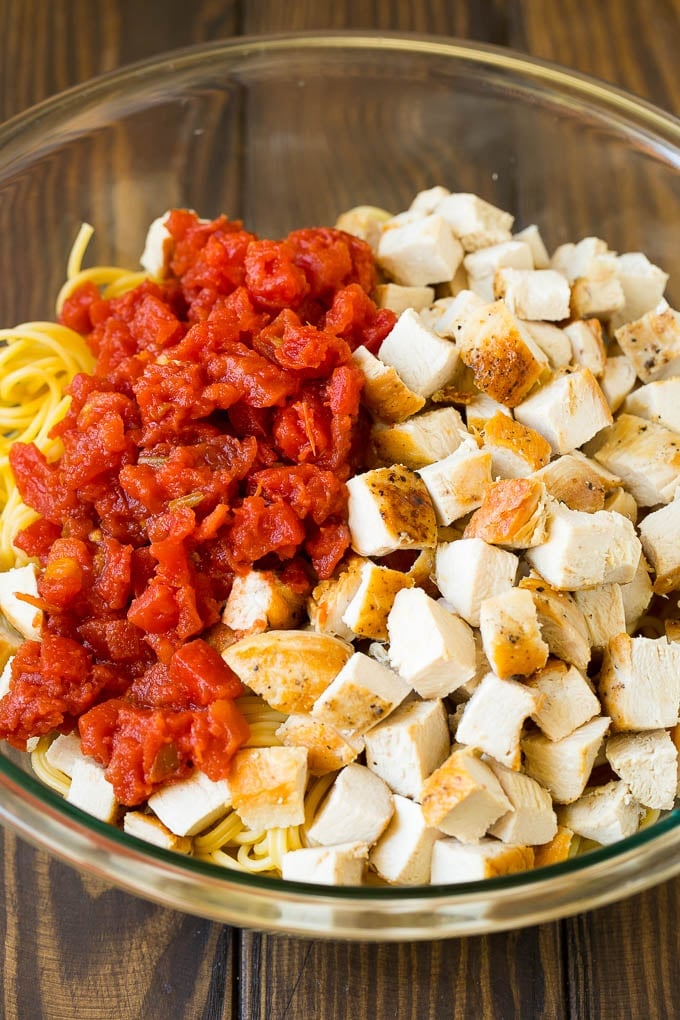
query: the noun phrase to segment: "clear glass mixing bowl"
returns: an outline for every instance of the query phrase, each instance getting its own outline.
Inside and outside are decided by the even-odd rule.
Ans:
[[[296,226],[332,223],[339,211],[361,203],[402,210],[417,190],[440,182],[453,190],[472,191],[515,213],[518,227],[537,222],[549,246],[595,233],[617,250],[641,250],[671,273],[670,297],[680,277],[678,225],[680,122],[645,103],[595,81],[501,49],[423,38],[348,34],[242,39],[189,49],[106,76],[39,105],[0,128],[0,323],[50,317],[75,231],[84,219],[96,226],[91,259],[135,266],[149,222],[169,206],[191,206],[207,217],[226,212],[265,236],[278,236]],[[420,939],[501,930],[579,912],[638,891],[680,871],[680,811],[653,826],[615,845],[551,868],[479,883],[421,888],[333,888],[295,884],[228,871],[145,845],[73,809],[33,779],[20,755],[0,753],[0,821],[70,863],[163,904],[228,923],[319,936],[371,939]]]

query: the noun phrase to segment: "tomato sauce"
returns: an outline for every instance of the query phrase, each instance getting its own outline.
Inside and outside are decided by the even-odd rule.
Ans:
[[[14,444],[10,460],[21,496],[41,516],[18,536],[15,544],[40,561],[39,603],[44,612],[42,640],[25,642],[13,660],[11,690],[0,702],[0,736],[22,749],[30,736],[79,728],[84,751],[104,766],[120,802],[139,805],[160,785],[183,777],[198,766],[213,780],[226,776],[232,755],[248,739],[248,726],[234,702],[243,687],[209,642],[235,575],[257,566],[273,569],[302,593],[331,574],[349,546],[346,481],[359,467],[366,425],[359,405],[363,378],[350,357],[360,343],[375,352],[396,321],[392,312],[377,308],[369,296],[377,280],[372,252],[362,240],[331,228],[297,230],[280,241],[261,240],[224,216],[205,224],[194,213],[176,209],[165,222],[170,233],[169,276],[162,284],[148,280],[120,298],[104,299],[90,282],[80,286],[65,303],[60,320],[86,337],[97,359],[93,375],[77,375],[70,387],[70,410],[53,431],[63,444],[63,455],[50,464],[34,445]]]

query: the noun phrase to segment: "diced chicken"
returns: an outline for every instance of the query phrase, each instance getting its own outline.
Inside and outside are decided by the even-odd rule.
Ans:
[[[485,429],[487,422],[499,413],[508,419],[512,419],[512,412],[502,404],[483,393],[477,391],[467,403],[465,410],[467,428],[476,433],[480,433]]]
[[[528,331],[534,341],[547,357],[551,368],[557,370],[568,367],[572,359],[572,345],[564,330],[553,323],[545,322],[524,320],[523,325]]]
[[[253,831],[299,825],[305,821],[304,796],[308,774],[306,749],[301,747],[280,746],[261,748],[244,748],[236,752],[232,760],[228,780],[233,806],[246,827]]]
[[[588,450],[595,460],[620,477],[623,483],[642,507],[669,503],[673,498],[676,489],[680,483],[680,436],[660,425],[626,413],[620,413],[613,425],[601,432]]]
[[[639,252],[629,252],[617,257],[617,274],[624,293],[625,301],[624,307],[613,315],[610,322],[610,328],[615,329],[624,323],[639,319],[644,313],[656,307],[662,298],[669,275],[650,262],[646,256]]]
[[[376,842],[388,826],[394,811],[393,795],[380,777],[363,765],[351,763],[340,771],[328,795],[322,804],[307,831],[307,838],[312,845],[331,846],[346,842],[361,842],[371,846]]]
[[[562,321],[570,316],[570,289],[568,283],[561,274],[551,269],[540,270],[501,268],[496,271],[494,278],[494,297],[503,299],[512,313],[521,319],[548,321]]]
[[[513,554],[476,538],[439,543],[436,551],[435,568],[435,579],[438,589],[454,611],[472,626],[479,626],[479,613],[481,604],[485,599],[509,590],[513,587],[518,567],[518,558]]]
[[[578,607],[582,612],[587,623],[591,647],[599,650],[605,648],[611,638],[626,631],[625,611],[622,592],[620,584],[612,583],[574,592],[574,599]]]
[[[547,511],[545,496],[545,486],[539,481],[529,478],[513,478],[496,481],[487,489],[481,506],[472,516],[463,533],[463,538],[479,538],[490,544],[495,544],[517,549],[526,548],[540,544],[545,540]]]
[[[674,643],[669,643],[665,637],[654,639],[639,637],[632,638],[626,634],[621,634],[610,640],[606,650],[598,685],[600,697],[604,710],[611,716],[613,731],[650,730],[674,726],[678,721],[680,709],[680,647]]]
[[[364,374],[364,384],[362,392],[362,401],[373,416],[389,422],[402,422],[417,412],[425,405],[425,398],[409,389],[394,368],[385,364],[361,345],[353,352],[352,359]]]
[[[367,559],[360,567],[360,584],[344,612],[342,620],[354,636],[381,641],[387,640],[387,619],[396,595],[401,589],[413,587],[413,579],[403,572],[378,565]]]
[[[495,414],[485,422],[480,430],[483,443],[483,449],[491,454],[493,476],[503,478],[519,478],[524,477],[547,465],[551,455],[550,443],[536,430],[500,412]]]
[[[314,588],[307,604],[308,615],[313,628],[319,633],[333,635],[351,642],[354,634],[343,620],[343,616],[362,583],[362,567],[368,562],[366,558],[352,555],[344,562],[344,566],[337,576],[321,582]]]
[[[409,468],[416,469],[443,459],[456,450],[468,435],[464,422],[458,411],[451,407],[444,407],[415,416],[404,422],[389,425],[375,424],[370,435],[377,459],[385,465],[402,464]]]
[[[620,483],[620,479],[597,463],[591,460],[577,450],[555,459],[535,473],[534,477],[544,483],[549,493],[557,500],[564,503],[571,509],[591,513],[604,508],[607,494],[614,491]]]
[[[422,789],[422,812],[427,824],[466,843],[476,843],[487,831],[489,827],[512,807],[489,765],[482,760],[474,748],[461,748],[453,751],[446,761],[425,780]]]
[[[397,708],[390,716],[366,733],[366,765],[387,784],[394,793],[419,801],[423,782],[449,756],[450,740],[446,712],[442,701],[438,700],[408,701]]]
[[[547,357],[534,341],[528,329],[518,321],[503,301],[496,301],[470,313],[464,321],[457,340],[462,360],[472,368],[477,387],[491,397],[509,407],[513,407],[520,403],[546,370]]]
[[[664,303],[647,312],[640,318],[619,327],[615,332],[616,339],[622,351],[632,362],[639,378],[646,383],[680,374],[680,313]]]
[[[407,222],[396,222],[396,217],[384,224],[377,248],[377,261],[381,268],[397,283],[404,286],[423,286],[451,280],[463,258],[463,249],[459,241],[453,236],[450,226],[441,215],[431,214],[416,217]]]
[[[437,185],[419,192],[414,197],[409,207],[409,211],[417,213],[421,215],[428,215],[434,212],[437,207],[442,200],[451,194],[450,190],[443,186]]]
[[[508,769],[490,759],[489,764],[511,804],[512,808],[489,828],[489,834],[495,836],[506,843],[535,845],[544,844],[553,839],[557,831],[557,820],[549,792],[533,779],[525,774]]]
[[[658,594],[667,594],[680,587],[680,490],[674,500],[666,506],[647,514],[640,523],[639,530],[643,550],[655,573],[654,591]]]
[[[341,214],[336,221],[336,228],[359,237],[367,242],[375,252],[380,237],[382,225],[391,218],[391,214],[387,211],[378,207],[363,205],[352,208]]]
[[[552,840],[545,844],[534,847],[534,868],[544,867],[569,859],[574,839],[574,834],[572,830],[558,824],[556,833]]]
[[[523,725],[526,719],[537,711],[541,702],[541,695],[521,683],[508,679],[502,679],[489,672],[475,690],[466,705],[456,735],[458,741],[481,750],[499,762],[514,770],[519,770],[521,763],[520,739]]]
[[[639,562],[633,581],[621,585],[626,623],[626,630],[630,633],[636,629],[642,616],[647,612],[653,593],[653,588],[650,576],[650,568],[643,554]]]
[[[589,276],[577,278],[572,284],[571,291],[571,312],[573,316],[580,318],[586,318],[590,316],[606,318],[621,310],[625,304],[625,296],[616,272],[615,264],[608,263],[597,267]]]
[[[269,629],[291,629],[299,626],[303,620],[306,597],[303,593],[296,592],[272,571],[249,570],[245,575],[236,575],[222,615],[222,621],[240,637],[252,633],[259,633]]]
[[[610,724],[609,718],[601,716],[593,719],[573,731],[568,736],[555,741],[539,732],[527,733],[521,742],[524,755],[524,771],[550,792],[555,803],[568,804],[578,799],[585,789],[599,751]],[[567,822],[558,819],[563,824],[573,828]]]
[[[556,659],[551,659],[545,667],[526,680],[526,685],[543,697],[532,718],[549,740],[560,741],[600,713],[600,704],[589,682],[577,668]]]
[[[549,647],[551,655],[568,663],[575,665],[577,669],[585,671],[591,657],[588,627],[582,613],[575,603],[570,593],[553,589],[540,578],[533,575],[520,579],[519,587],[528,589],[532,593],[543,638]]]
[[[660,729],[641,733],[617,734],[609,738],[606,744],[606,756],[614,772],[626,783],[634,797],[647,808],[665,810],[671,810],[674,806],[678,788],[678,751],[668,731]]]
[[[602,376],[606,366],[607,356],[602,334],[602,328],[598,318],[580,319],[569,324],[563,329],[571,344],[573,362],[577,365],[587,368],[598,378]]]
[[[107,780],[103,768],[90,758],[82,757],[73,763],[70,787],[65,797],[68,802],[104,822],[113,822],[118,814],[119,806],[112,784]]]
[[[437,698],[447,695],[469,680],[475,674],[476,660],[475,642],[471,629],[465,621],[447,610],[418,587],[398,592],[388,619],[389,654],[391,666],[424,698]]]
[[[229,785],[226,780],[213,781],[197,769],[189,778],[162,788],[148,798],[148,806],[167,828],[177,836],[192,836],[208,828],[228,811],[233,804]]]
[[[613,781],[605,785],[589,789],[576,801],[562,808],[559,813],[560,822],[579,835],[603,845],[609,845],[635,833],[638,829],[642,813],[641,806],[632,794],[625,782]]]
[[[354,841],[331,846],[310,847],[289,851],[283,854],[281,860],[282,876],[283,880],[329,885],[346,886],[361,885],[368,856],[368,844]]]
[[[434,843],[431,870],[431,884],[448,884],[475,881],[530,870],[534,864],[534,852],[531,847],[511,845],[495,840],[486,840],[472,846],[467,846],[455,839],[441,839]]]
[[[148,229],[142,254],[140,258],[140,264],[147,273],[156,279],[164,279],[168,274],[168,262],[172,237],[165,224],[170,211],[166,211],[159,217],[153,220]]]
[[[605,256],[605,266],[608,262],[607,256],[612,256],[605,241],[596,237],[588,236],[575,243],[567,243],[559,246],[552,255],[551,265],[554,269],[563,274],[570,283],[582,277],[587,277],[596,271],[601,259]]]
[[[437,538],[435,509],[425,484],[419,475],[400,465],[387,468],[378,468],[350,478],[346,484],[349,494],[348,521],[353,549],[359,554],[367,556],[382,556],[399,549],[419,549],[435,547]]]
[[[387,308],[399,315],[408,308],[420,311],[431,305],[435,297],[434,288],[427,286],[403,286],[392,283],[378,285],[375,289],[373,296],[378,307]]]
[[[127,811],[123,819],[123,829],[126,833],[153,845],[176,852],[188,854],[191,850],[191,838],[178,836],[173,833],[155,816],[139,811]]]
[[[499,209],[476,195],[468,193],[454,193],[443,197],[436,207],[437,214],[445,219],[467,252],[510,240],[513,221],[512,215]]]
[[[483,248],[464,256],[463,264],[467,272],[471,290],[486,302],[492,302],[494,298],[494,277],[497,270],[503,267],[532,270],[534,266],[533,257],[530,247],[522,241],[512,240]]]
[[[539,229],[536,224],[531,224],[520,231],[516,232],[513,236],[513,240],[518,241],[522,241],[530,247],[532,253],[534,268],[539,269],[549,268],[550,264],[550,259]]]
[[[378,354],[381,362],[393,367],[410,390],[426,399],[450,381],[456,371],[459,355],[457,348],[451,341],[440,336],[424,324],[415,311],[408,309],[400,315],[396,323],[381,345]]]
[[[611,410],[615,412],[620,408],[635,385],[636,379],[635,369],[630,360],[624,355],[615,355],[607,357],[600,380],[600,385]],[[631,408],[632,413],[640,414],[639,410],[635,411]]]
[[[62,772],[67,776],[72,777],[74,765],[85,758],[82,751],[80,738],[76,730],[68,734],[60,734],[54,739],[45,753],[45,757],[50,766]]]
[[[471,438],[463,441],[455,451],[444,458],[419,469],[418,473],[424,482],[434,507],[437,524],[448,525],[466,515],[481,505],[485,494],[492,481],[491,469],[492,457],[488,451],[479,449],[475,440]]]
[[[548,660],[549,649],[541,635],[536,609],[531,593],[525,589],[514,588],[507,592],[485,600],[480,606],[480,629],[484,651],[492,669],[497,676],[504,679],[517,675],[528,676],[544,666]],[[459,733],[458,739],[463,740]]]
[[[533,568],[554,588],[571,591],[608,583],[627,583],[633,579],[641,553],[640,541],[631,522],[620,514],[602,510],[591,513],[573,510],[560,503],[553,502],[548,525],[548,539],[541,545],[527,550],[525,556]]]
[[[680,433],[680,376],[673,377],[652,382],[640,387],[628,396],[624,405],[624,411],[637,416],[657,423],[674,432]]]
[[[355,760],[364,748],[363,739],[345,737],[336,728],[320,719],[301,714],[293,714],[288,716],[276,731],[276,736],[284,746],[306,748],[308,772],[313,775],[322,775],[336,771]]]
[[[432,847],[440,835],[438,830],[427,825],[420,805],[405,797],[394,795],[394,813],[387,828],[370,852],[369,863],[382,878],[392,884],[408,885],[425,884],[429,882],[431,866]]]
[[[19,597],[25,595],[38,599],[37,578],[37,569],[33,563],[13,568],[0,574],[0,610],[9,624],[27,640],[39,641],[43,615],[42,611]]]
[[[247,637],[232,645],[223,654],[223,658],[245,684],[255,693],[259,695],[272,707],[284,713],[306,713],[353,654],[353,646],[330,635],[298,630],[294,631],[272,631]]]
[[[622,487],[618,486],[606,498],[604,504],[604,509],[613,512],[619,513],[626,517],[635,525],[638,519],[638,507],[633,496]]]
[[[454,340],[462,327],[462,322],[471,311],[479,307],[484,303],[480,297],[471,290],[464,288],[454,296],[435,301],[431,308],[421,314],[421,318],[439,335]]]
[[[393,671],[362,652],[355,652],[326,689],[315,702],[311,714],[315,718],[333,726],[347,739],[359,737],[395,709],[411,691],[411,686]]]
[[[515,407],[515,415],[518,421],[534,429],[546,439],[555,453],[565,454],[581,446],[612,422],[612,415],[603,393],[591,371],[586,368],[578,368],[571,372],[556,375]]]

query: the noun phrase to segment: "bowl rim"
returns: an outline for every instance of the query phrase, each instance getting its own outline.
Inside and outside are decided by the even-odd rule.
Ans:
[[[80,812],[0,753],[0,822],[72,865],[99,874],[134,893],[192,913],[191,885],[200,878],[216,889],[249,891],[263,898],[376,909],[411,905],[468,904],[510,899],[520,893],[561,888],[576,878],[603,878],[599,895],[590,881],[588,901],[573,895],[555,907],[535,908],[530,917],[506,918],[505,922],[479,920],[466,927],[452,922],[450,929],[434,933],[424,928],[409,930],[410,938],[427,938],[494,930],[563,916],[628,895],[680,871],[680,854],[618,884],[605,878],[615,862],[629,861],[640,849],[671,848],[680,843],[680,810],[612,845],[549,867],[498,878],[458,884],[409,887],[339,887],[293,882],[223,868],[155,847]],[[666,159],[680,170],[680,118],[619,87],[543,59],[527,56],[507,47],[415,33],[382,33],[356,30],[291,33],[237,37],[175,49],[94,77],[27,108],[0,126],[0,170],[8,170],[25,137],[81,111],[83,102],[88,106],[114,98],[124,88],[169,80],[178,72],[201,68],[224,55],[232,58],[304,50],[413,52],[509,73],[543,88],[553,96],[567,97],[617,122],[663,151]],[[303,922],[253,921],[231,913],[228,899],[213,906],[200,904],[200,913],[221,921],[317,935],[339,933],[320,930],[316,920],[308,929]],[[32,828],[18,812],[27,802],[34,821],[43,813],[52,830],[68,837],[64,846]],[[172,895],[144,884],[149,861],[178,882]],[[388,912],[385,923],[374,932],[347,929],[342,937],[394,939],[403,937],[403,929],[390,927]],[[99,852],[82,861],[76,847],[95,842]],[[120,867],[113,862],[117,854],[124,858]]]

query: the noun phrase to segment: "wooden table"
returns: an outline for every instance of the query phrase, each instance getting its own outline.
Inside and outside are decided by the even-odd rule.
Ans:
[[[0,1014],[8,1020],[123,1020],[247,1018],[325,1020],[345,1018],[532,1018],[661,1018],[680,1014],[680,943],[676,921],[680,909],[680,879],[635,898],[583,916],[507,934],[430,943],[385,945],[329,943],[242,932],[151,905],[85,877],[4,833],[2,862],[0,940],[3,949]],[[59,90],[119,65],[182,45],[248,33],[327,28],[395,29],[451,35],[506,45],[606,78],[680,115],[680,0],[375,0],[163,0],[2,0],[0,7],[0,120]]]

